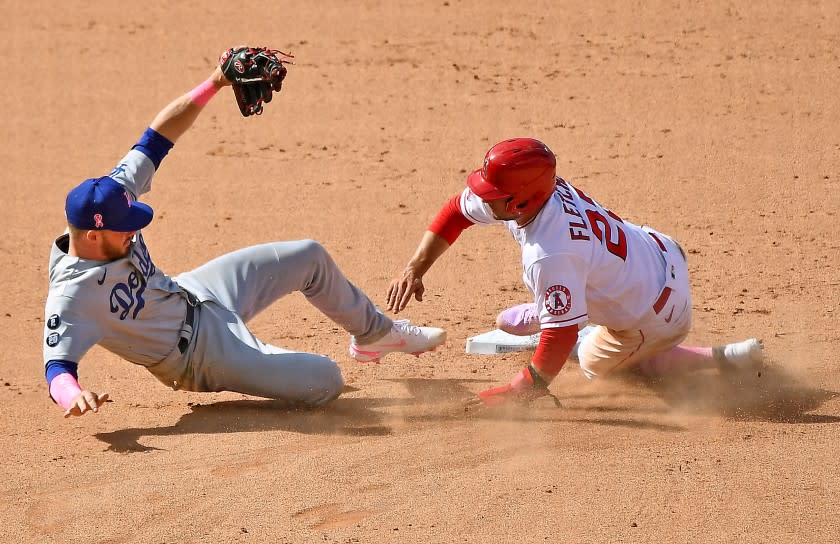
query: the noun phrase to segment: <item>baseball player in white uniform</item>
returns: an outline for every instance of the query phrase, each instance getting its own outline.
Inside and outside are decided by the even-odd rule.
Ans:
[[[469,174],[465,191],[449,200],[432,222],[400,278],[393,280],[388,291],[388,308],[396,312],[403,311],[413,295],[419,302],[424,292],[423,275],[469,225],[503,223],[522,248],[523,279],[535,300],[500,312],[496,326],[510,334],[542,334],[531,363],[505,385],[480,392],[475,402],[494,404],[510,401],[526,402],[549,393],[548,386],[570,356],[577,358],[584,373],[591,379],[635,367],[649,375],[699,368],[746,369],[761,364],[763,346],[757,338],[713,348],[688,347],[680,344],[689,333],[692,317],[691,295],[685,253],[673,239],[653,229],[628,223],[556,174],[554,154],[542,142],[525,137],[499,142],[486,153],[483,167]],[[578,331],[589,322],[589,332],[578,342]]]
[[[194,391],[232,391],[316,407],[339,396],[344,384],[339,367],[326,356],[292,351],[261,342],[247,328],[246,322],[282,296],[298,290],[316,307],[351,334],[350,355],[359,361],[373,361],[392,351],[418,354],[433,349],[446,339],[443,329],[415,326],[406,320],[392,321],[376,308],[369,298],[346,279],[325,249],[315,241],[274,242],[246,248],[220,257],[175,278],[165,274],[155,265],[141,230],[152,221],[153,210],[136,199],[150,190],[152,178],[164,157],[220,88],[230,84],[218,66],[211,76],[193,90],[173,100],[155,118],[139,140],[108,176],[86,180],[69,192],[66,201],[67,232],[55,240],[49,260],[49,290],[45,306],[44,351],[45,373],[52,399],[64,409],[66,418],[98,410],[109,397],[83,388],[78,383],[78,362],[95,343],[146,369],[170,388]]]

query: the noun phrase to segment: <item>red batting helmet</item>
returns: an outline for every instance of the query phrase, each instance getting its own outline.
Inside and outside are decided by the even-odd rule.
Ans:
[[[512,198],[505,209],[511,214],[524,215],[540,208],[554,191],[555,184],[556,160],[554,155],[545,144],[537,140],[528,138],[516,138],[503,141],[493,146],[485,155],[483,167],[473,172],[468,176],[467,183],[471,190],[484,201],[506,198]]]

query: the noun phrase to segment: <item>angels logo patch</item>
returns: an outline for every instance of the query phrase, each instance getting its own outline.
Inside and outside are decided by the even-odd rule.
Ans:
[[[555,316],[563,315],[570,311],[572,306],[572,299],[570,291],[567,287],[558,284],[548,288],[545,293],[545,306],[548,312]]]

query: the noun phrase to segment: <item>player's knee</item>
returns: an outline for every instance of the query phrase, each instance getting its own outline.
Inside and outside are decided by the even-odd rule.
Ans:
[[[577,348],[577,354],[579,365],[585,376],[589,379],[593,379],[601,377],[609,373],[610,366],[609,359],[605,359],[597,356],[594,352],[591,341],[587,343],[588,338],[584,338]]]
[[[316,373],[311,391],[312,395],[307,404],[314,406],[322,406],[336,399],[343,392],[344,386],[344,381],[339,367],[330,358],[324,357],[319,365],[320,367]]]
[[[297,246],[295,249],[295,261],[307,270],[314,274],[318,271],[331,266],[331,257],[325,247],[316,240],[307,239],[296,242]]]
[[[313,260],[317,260],[322,258],[327,255],[326,249],[318,241],[309,239],[299,241],[298,253],[307,258]]]
[[[509,331],[505,330],[507,326],[507,320],[503,319],[502,318],[502,314],[498,314],[496,317],[496,328],[502,331],[508,332]]]
[[[540,325],[539,314],[534,303],[525,303],[505,309],[496,316],[495,324],[497,329],[512,335],[521,336],[529,336],[540,332]]]
[[[516,336],[527,336],[532,333],[530,330],[526,331],[521,330],[524,328],[512,325],[506,321],[497,318],[496,324],[496,328],[506,333]]]
[[[330,361],[332,364],[332,369],[327,374],[326,382],[327,386],[326,389],[329,394],[329,401],[339,396],[343,390],[345,383],[340,369],[334,362]]]
[[[495,322],[496,328],[505,332],[511,333],[511,326],[509,322],[505,317],[504,312],[500,312],[496,317]]]

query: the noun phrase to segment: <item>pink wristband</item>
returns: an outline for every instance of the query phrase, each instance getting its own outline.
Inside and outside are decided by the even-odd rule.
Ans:
[[[190,100],[197,105],[202,107],[206,105],[214,95],[218,92],[218,88],[213,83],[212,79],[207,79],[188,93]]]
[[[53,378],[50,383],[50,395],[57,404],[66,410],[71,406],[73,401],[82,391],[76,379],[70,374],[65,372],[58,375]]]

